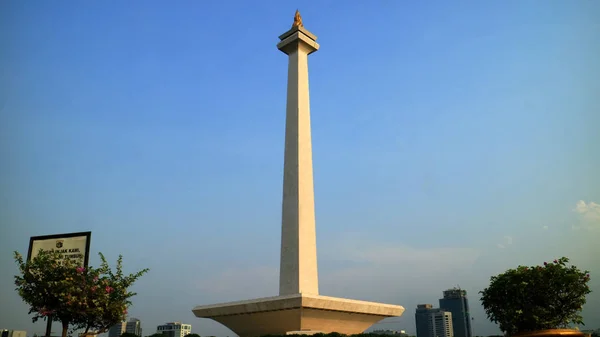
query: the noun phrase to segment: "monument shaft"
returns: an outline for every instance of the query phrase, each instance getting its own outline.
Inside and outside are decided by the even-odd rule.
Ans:
[[[289,56],[288,72],[282,213],[280,281],[279,296],[242,301],[197,306],[192,310],[195,316],[214,320],[226,326],[241,337],[256,337],[270,335],[325,333],[336,332],[349,335],[360,333],[375,323],[387,317],[401,316],[405,309],[401,306],[323,296],[318,294],[318,284],[313,175],[307,56],[319,49],[315,36],[303,28],[301,15],[296,11],[292,28],[279,37],[278,49]]]
[[[284,165],[280,275],[279,295],[305,294],[318,295],[318,281],[314,197],[309,89],[308,78],[308,55],[319,48],[315,41],[316,37],[301,27],[295,27],[280,37],[281,41],[278,48],[289,56],[288,69]]]

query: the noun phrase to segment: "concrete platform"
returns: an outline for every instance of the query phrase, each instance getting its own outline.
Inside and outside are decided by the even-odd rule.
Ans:
[[[401,316],[405,309],[401,306],[315,295],[296,294],[264,298],[195,307],[192,312],[198,317],[212,319],[226,326],[241,337],[256,337],[271,334],[284,334],[294,331],[310,332],[310,331],[327,333],[334,332],[345,334],[354,334],[362,332],[375,323],[385,318]]]

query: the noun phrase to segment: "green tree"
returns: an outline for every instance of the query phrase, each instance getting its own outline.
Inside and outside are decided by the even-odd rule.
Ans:
[[[544,266],[520,266],[515,269],[510,269],[499,275],[491,277],[491,281],[489,287],[480,292],[482,294],[481,301],[489,319],[499,324],[500,329],[510,335],[520,332],[569,327],[570,323],[583,324],[580,313],[586,301],[585,296],[591,292],[588,285],[590,278],[589,272],[580,270],[575,266],[568,266],[568,259],[564,257],[549,263],[544,262]]]
[[[15,251],[15,260],[17,261],[21,275],[15,276],[15,281],[16,289],[23,300],[30,305],[29,314],[33,314],[32,321],[35,322],[42,318],[48,320],[61,321],[63,329],[63,337],[66,337],[66,333],[69,325],[74,319],[66,308],[64,297],[73,290],[73,280],[76,276],[77,264],[73,261],[68,259],[61,261],[59,253],[42,252],[30,261],[24,263],[22,255]]]
[[[77,261],[62,258],[58,252],[48,251],[41,251],[36,257],[29,261],[25,262],[19,253],[15,251],[15,259],[19,267],[20,275],[15,276],[16,289],[21,297],[30,307],[29,314],[33,314],[33,323],[42,318],[62,322],[62,337],[67,337],[69,326],[74,329],[85,329],[85,334],[91,330],[95,333],[102,333],[125,318],[127,313],[127,307],[132,304],[129,299],[136,294],[127,290],[139,277],[148,272],[148,268],[130,275],[124,276],[122,272],[122,256],[117,260],[116,274],[111,270],[104,256],[100,253],[102,262],[100,268],[82,268]]]
[[[157,333],[153,334],[146,337],[162,337],[166,336],[162,333]]]

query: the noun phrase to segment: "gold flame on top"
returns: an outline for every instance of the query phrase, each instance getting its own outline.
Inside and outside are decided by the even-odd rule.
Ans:
[[[297,27],[303,27],[302,17],[301,16],[299,11],[297,9],[294,16],[294,21],[292,25],[292,28]]]

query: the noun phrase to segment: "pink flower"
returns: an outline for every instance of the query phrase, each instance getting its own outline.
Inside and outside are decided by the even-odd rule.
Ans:
[[[92,292],[95,292],[97,290],[97,286],[92,286],[91,289]]]
[[[109,286],[106,286],[105,289],[106,292],[109,293],[113,291],[113,288]]]
[[[83,273],[85,270],[85,268],[83,267],[79,267],[75,270],[79,273]]]
[[[47,316],[53,313],[53,311],[44,309],[40,310],[39,313],[43,316]]]
[[[96,282],[97,282],[99,278],[98,277],[97,275],[96,277],[94,277],[93,281]]]

